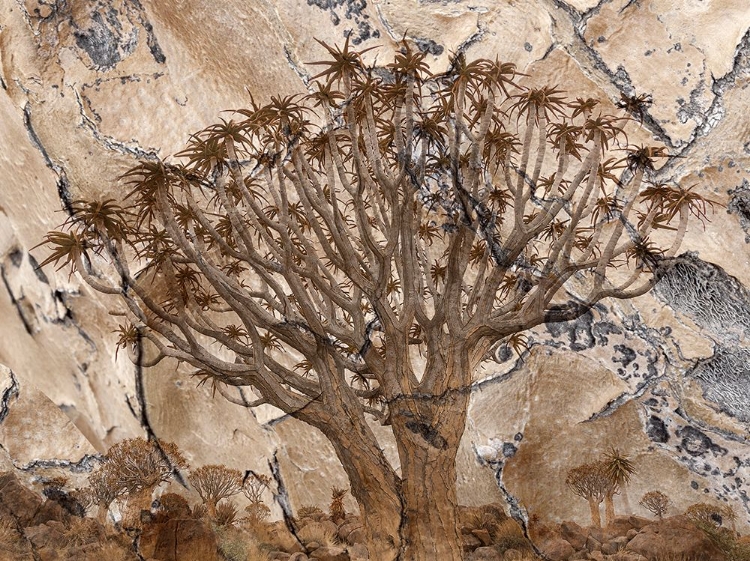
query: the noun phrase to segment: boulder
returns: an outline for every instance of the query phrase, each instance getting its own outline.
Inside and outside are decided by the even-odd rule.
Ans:
[[[602,544],[602,548],[601,549],[602,553],[609,555],[616,553],[623,549],[630,540],[625,536],[618,536]]]
[[[181,520],[169,520],[165,522],[146,526],[143,531],[140,541],[140,553],[144,558],[159,561],[223,561],[223,557],[218,552],[216,536],[208,523],[202,520],[188,519]]]
[[[649,559],[660,558],[676,558],[692,556],[703,561],[726,561],[726,557],[705,533],[694,525],[686,516],[678,515],[650,524],[642,529],[626,546],[626,551],[638,553]]]
[[[303,547],[290,531],[284,522],[280,520],[269,524],[269,543],[280,550],[289,553],[303,552]]]
[[[608,561],[649,561],[648,559],[637,553],[624,551],[621,551],[610,556]]]
[[[571,544],[562,538],[552,538],[543,543],[540,549],[551,561],[568,561],[575,552],[575,550]]]
[[[71,515],[61,504],[53,500],[45,500],[37,511],[32,519],[29,523],[30,526],[33,526],[46,523],[50,521],[58,521],[66,524],[69,523]]]
[[[587,551],[592,552],[597,551],[601,551],[601,542],[592,535],[589,535],[584,546]]]
[[[338,527],[336,534],[341,541],[352,545],[355,543],[360,543],[364,541],[364,529],[362,523],[355,519],[345,522]]]
[[[46,523],[28,527],[23,530],[24,535],[33,545],[36,548],[50,547],[55,549],[63,547],[66,543],[66,528],[61,522],[55,521],[50,521]]]
[[[349,555],[345,549],[340,547],[335,546],[331,547],[323,546],[318,548],[309,555],[310,559],[320,561],[350,561]]]
[[[351,561],[365,561],[369,560],[369,552],[366,546],[362,543],[357,543],[350,546],[348,549]]]
[[[503,558],[500,554],[495,548],[491,547],[484,547],[484,546],[476,549],[465,557],[465,561],[503,561]]]
[[[561,537],[570,543],[574,548],[579,550],[584,548],[588,535],[588,531],[573,521],[565,521],[560,524],[560,533]]]
[[[640,528],[643,526],[635,516],[618,516],[609,524],[603,529],[603,542],[616,537],[625,536],[629,530],[636,528]]]
[[[492,538],[488,530],[484,529],[474,529],[471,533],[480,540],[482,546],[489,546],[492,542]]]
[[[38,495],[22,485],[14,473],[8,472],[0,473],[0,519],[4,518],[8,516],[15,518],[21,527],[29,525],[42,504],[42,498]]]
[[[639,530],[653,523],[654,521],[647,518],[631,515],[629,518],[629,522],[634,529]]]
[[[56,549],[51,547],[43,547],[37,551],[38,559],[40,561],[63,561],[60,555]]]
[[[477,537],[470,533],[461,535],[462,547],[463,551],[472,551],[478,547],[482,546],[482,542]]]

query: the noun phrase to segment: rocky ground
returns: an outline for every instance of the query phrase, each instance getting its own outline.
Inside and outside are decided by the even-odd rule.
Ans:
[[[120,518],[114,525],[108,517],[103,520],[88,517],[74,490],[46,486],[41,494],[25,486],[14,473],[0,473],[0,561],[99,561],[105,558],[111,561],[271,561],[365,561],[368,557],[363,528],[357,515],[345,514],[335,519],[318,507],[303,508],[288,524],[255,519],[222,510],[212,519],[200,505],[190,505],[178,496],[163,495],[135,519]],[[533,521],[530,528],[532,542],[525,537],[520,526],[506,514],[501,505],[493,504],[480,507],[461,507],[459,516],[466,561],[529,561],[540,558],[555,561],[589,560],[596,561],[739,561],[750,559],[750,539],[743,538],[728,528],[712,524],[702,526],[689,517],[678,515],[656,521],[636,516],[619,516],[604,528],[583,527],[570,520],[557,525]]]

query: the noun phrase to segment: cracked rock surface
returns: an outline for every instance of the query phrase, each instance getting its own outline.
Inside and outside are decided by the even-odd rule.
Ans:
[[[748,497],[750,398],[748,330],[750,323],[750,110],[750,10],[739,0],[684,0],[678,10],[669,0],[445,0],[351,0],[292,2],[105,0],[92,1],[0,0],[0,365],[0,465],[21,470],[50,469],[85,473],[90,459],[120,439],[150,433],[179,444],[192,465],[215,463],[270,474],[269,460],[282,477],[291,506],[328,503],[330,485],[348,486],[331,448],[321,435],[265,406],[252,412],[224,402],[171,363],[140,370],[115,349],[117,322],[110,303],[67,272],[36,268],[47,254],[35,245],[66,218],[72,199],[118,197],[122,188],[114,179],[138,159],[164,158],[180,150],[190,134],[218,120],[222,110],[244,106],[249,90],[257,100],[301,92],[316,69],[306,63],[324,58],[324,49],[315,40],[342,44],[346,35],[361,49],[380,44],[383,58],[404,35],[424,51],[433,70],[444,70],[452,52],[516,62],[526,85],[558,85],[572,96],[601,98],[603,111],[613,112],[621,96],[650,95],[654,101],[627,132],[631,143],[664,142],[674,155],[659,172],[659,180],[673,179],[714,201],[714,213],[704,227],[696,220],[685,238],[681,265],[651,294],[626,303],[605,302],[575,323],[538,328],[529,334],[529,350],[520,359],[504,348],[478,373],[459,461],[459,501],[470,506],[503,500],[518,518],[541,512],[553,520],[588,521],[588,506],[563,485],[567,470],[616,446],[634,459],[639,470],[628,489],[614,500],[617,511],[647,515],[637,504],[644,492],[657,488],[671,496],[677,511],[711,496],[736,508],[738,530],[750,529]],[[375,427],[394,466],[399,459],[385,429]]]

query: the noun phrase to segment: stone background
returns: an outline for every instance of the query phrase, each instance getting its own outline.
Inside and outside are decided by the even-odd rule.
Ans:
[[[123,438],[152,433],[179,444],[192,464],[216,463],[268,473],[268,461],[276,456],[294,505],[328,502],[330,485],[347,486],[330,447],[320,434],[271,410],[249,411],[217,399],[170,363],[140,372],[122,354],[115,359],[116,324],[107,304],[74,275],[35,267],[47,254],[34,246],[65,219],[64,208],[74,199],[117,196],[122,193],[114,178],[141,158],[165,157],[180,150],[190,134],[216,121],[222,110],[243,107],[250,91],[259,100],[303,91],[313,68],[304,63],[325,58],[317,39],[340,44],[347,33],[360,48],[379,45],[384,57],[404,35],[419,46],[435,70],[446,69],[451,51],[515,62],[531,83],[560,85],[573,97],[598,97],[611,112],[622,94],[652,94],[654,103],[642,121],[628,129],[631,143],[663,141],[674,156],[659,172],[718,202],[710,224],[694,223],[683,245],[683,261],[654,293],[626,303],[606,302],[575,323],[538,328],[529,335],[531,350],[520,359],[505,352],[478,374],[468,425],[459,458],[459,495],[465,505],[501,501],[546,519],[588,522],[588,506],[563,485],[567,470],[616,446],[634,459],[639,470],[626,492],[616,498],[616,509],[647,515],[637,502],[644,492],[656,488],[673,497],[674,513],[697,501],[727,501],[738,513],[738,527],[746,532],[750,519],[748,433],[750,418],[750,264],[750,8],[745,0],[261,0],[0,0],[0,365],[0,469],[16,468],[30,482],[44,473],[61,471],[80,481],[109,445]],[[384,431],[382,439],[394,462],[398,461]]]

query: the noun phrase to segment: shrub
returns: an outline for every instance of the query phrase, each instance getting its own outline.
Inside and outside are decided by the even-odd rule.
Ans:
[[[270,508],[261,502],[257,503],[251,503],[245,507],[245,512],[247,513],[247,517],[252,521],[261,522],[267,520],[270,515]]]
[[[0,519],[0,553],[5,553],[19,556],[30,551],[30,546],[19,531],[14,520],[11,518]]]
[[[220,526],[215,529],[219,549],[221,553],[227,561],[247,561],[248,557],[248,544],[239,531],[233,528]]]
[[[736,517],[730,506],[725,506],[713,505],[706,503],[695,503],[687,508],[685,515],[693,522],[702,527],[720,527],[725,520],[734,520]]]
[[[203,501],[206,506],[210,516],[216,516],[217,505],[221,500],[239,493],[243,486],[242,479],[242,473],[238,470],[228,468],[222,465],[206,465],[192,471],[189,476],[190,482]]]
[[[215,521],[218,526],[231,526],[237,519],[238,510],[236,505],[231,501],[225,501],[218,505],[215,512]]]
[[[205,505],[201,503],[202,504],[197,504],[193,507],[192,512],[192,518],[196,519],[200,519],[208,517],[208,511]]]
[[[314,517],[318,515],[324,514],[323,510],[320,507],[312,505],[306,505],[299,508],[297,514],[298,518],[310,517]]]
[[[654,490],[644,494],[639,504],[651,512],[660,519],[662,519],[671,503],[671,501],[668,496],[658,490]]]

